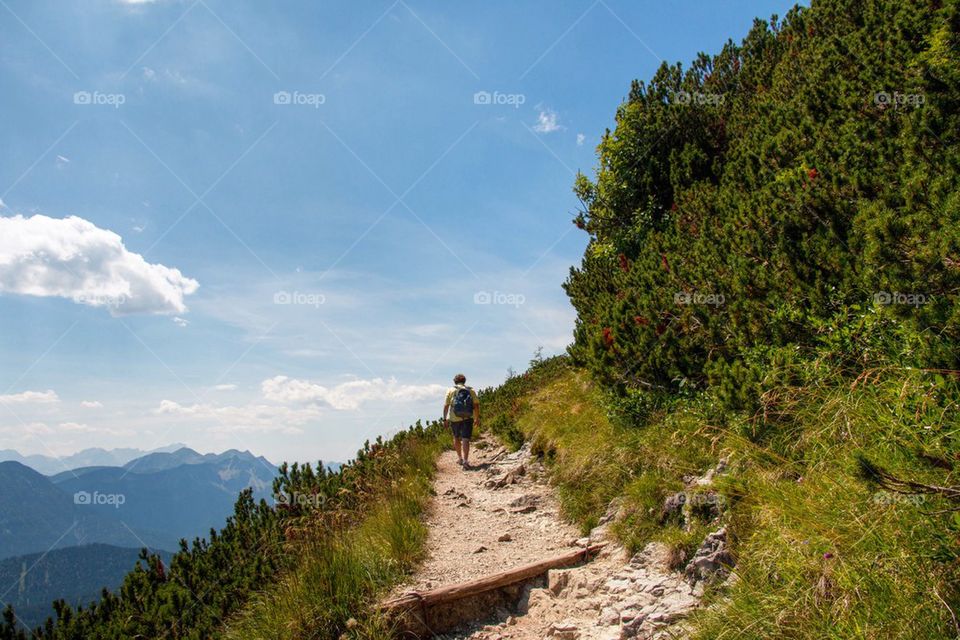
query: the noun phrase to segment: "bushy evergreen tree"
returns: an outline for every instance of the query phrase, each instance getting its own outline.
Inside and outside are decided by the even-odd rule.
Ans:
[[[960,309],[954,299],[960,280],[960,193],[958,187],[960,116],[960,9],[954,0],[820,0],[768,22],[757,21],[742,44],[728,43],[717,56],[700,55],[688,70],[664,63],[649,83],[635,82],[598,148],[599,163],[594,180],[579,175],[574,188],[585,208],[573,222],[591,235],[581,267],[572,270],[565,287],[578,313],[572,355],[613,388],[677,388],[680,384],[709,385],[733,408],[751,408],[777,366],[825,352],[851,368],[882,362],[950,369],[960,366]]]

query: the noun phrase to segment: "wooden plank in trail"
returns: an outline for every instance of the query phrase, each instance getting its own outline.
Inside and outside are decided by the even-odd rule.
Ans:
[[[466,598],[481,596],[541,576],[550,570],[572,566],[591,559],[606,544],[598,544],[576,550],[551,558],[539,561],[463,583],[441,587],[423,592],[410,592],[382,603],[381,610],[389,617],[394,618],[401,622],[401,626],[409,627],[411,623],[422,631],[438,631],[428,623],[431,608],[455,603]],[[448,620],[450,616],[440,616]]]

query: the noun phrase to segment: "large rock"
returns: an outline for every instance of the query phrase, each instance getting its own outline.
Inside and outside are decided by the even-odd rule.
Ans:
[[[711,583],[726,579],[729,574],[730,569],[734,564],[734,560],[727,547],[727,535],[725,527],[707,535],[702,544],[686,567],[685,572],[685,577],[688,583],[692,586],[700,582]]]
[[[525,465],[522,463],[505,473],[499,478],[487,481],[484,485],[488,488],[492,488],[497,489],[502,488],[508,485],[519,483],[521,477],[525,475]]]
[[[686,502],[686,493],[682,491],[671,495],[666,498],[661,510],[660,519],[661,524],[671,521],[682,522],[684,517],[683,512],[684,506]]]
[[[551,625],[547,635],[560,640],[575,640],[580,637],[580,631],[575,623],[567,621],[555,622]]]
[[[570,573],[567,571],[552,569],[547,573],[548,588],[555,596],[559,596],[569,584],[570,577]]]
[[[599,519],[598,524],[600,526],[609,524],[621,518],[623,514],[624,505],[624,501],[622,497],[615,497],[609,504],[603,516]]]
[[[600,613],[599,618],[599,623],[604,626],[611,626],[618,625],[620,621],[620,612],[616,609],[612,607],[604,607]]]

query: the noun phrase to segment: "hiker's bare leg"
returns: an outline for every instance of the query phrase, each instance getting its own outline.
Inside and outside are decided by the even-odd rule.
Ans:
[[[470,439],[464,439],[461,444],[462,452],[462,458],[465,464],[468,463],[469,452],[470,448]]]
[[[461,443],[461,439],[457,437],[454,437],[454,447],[458,457],[461,461],[465,458],[462,453]]]

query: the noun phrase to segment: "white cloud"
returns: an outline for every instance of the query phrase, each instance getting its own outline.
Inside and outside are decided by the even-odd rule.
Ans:
[[[329,356],[330,352],[326,350],[316,349],[290,349],[283,351],[284,354],[292,357],[305,358],[317,358]]]
[[[312,424],[319,425],[321,419],[330,408],[338,410],[360,410],[363,403],[377,399],[384,399],[397,403],[435,398],[441,404],[446,387],[437,384],[419,385],[403,385],[392,379],[351,380],[329,388],[309,381],[278,376],[262,381],[263,396],[267,402],[253,402],[243,405],[224,405],[202,402],[185,405],[165,398],[152,413],[164,417],[168,421],[180,419],[192,424],[207,422],[206,429],[209,433],[223,434],[240,433],[277,433],[287,435],[303,434],[305,426]],[[236,385],[215,385],[214,390],[234,390]]]
[[[582,133],[578,133],[576,137],[576,142],[577,146],[583,146],[586,136]]]
[[[537,124],[534,125],[533,130],[539,133],[543,133],[545,134],[555,132],[564,128],[559,123],[559,115],[554,111],[550,109],[541,110],[538,116]]]
[[[57,155],[55,160],[55,164],[58,169],[61,169],[71,162],[69,158],[61,155]]]
[[[241,432],[277,432],[287,434],[296,434],[303,433],[302,429],[294,425],[300,425],[319,419],[321,411],[316,405],[294,409],[283,406],[260,404],[250,404],[242,406],[217,406],[209,404],[182,405],[172,400],[162,400],[159,407],[153,411],[156,415],[179,416],[194,419],[203,419],[213,421],[210,431],[218,433]]]
[[[49,435],[54,433],[54,430],[46,424],[41,422],[33,422],[22,426],[25,433],[31,436],[40,435]]]
[[[186,320],[180,317],[174,317],[173,320],[174,324],[175,324],[180,327],[185,327],[189,325],[189,321]]]
[[[18,394],[6,395],[0,395],[0,403],[7,404],[48,404],[60,402],[58,395],[52,390],[42,391],[26,391]]]
[[[237,384],[218,384],[213,387],[214,390],[219,391],[232,391],[237,389]]]
[[[447,388],[439,384],[416,385],[403,385],[392,379],[386,381],[381,378],[352,380],[329,388],[309,381],[294,379],[283,376],[277,376],[263,381],[261,385],[264,397],[273,401],[285,403],[303,403],[318,402],[339,410],[357,410],[363,402],[384,399],[400,402],[425,400],[432,397],[441,399]]]
[[[118,436],[133,435],[133,431],[129,429],[118,430],[106,427],[90,426],[84,423],[68,422],[61,422],[58,426],[62,432],[72,433],[95,434],[104,434]]]
[[[443,334],[453,329],[452,325],[439,323],[430,323],[426,324],[413,325],[405,329],[410,333],[419,337],[435,337]]]
[[[17,424],[13,426],[6,426],[0,427],[0,432],[11,438],[15,438],[22,441],[41,435],[51,435],[55,431],[45,423],[41,422],[31,422],[24,424]]]
[[[183,276],[178,269],[149,263],[140,255],[127,250],[118,234],[98,227],[86,220],[73,215],[60,220],[37,214],[28,218],[19,215],[11,217],[0,217],[0,292],[43,297],[57,296],[70,299],[77,303],[97,307],[107,307],[113,316],[138,313],[161,314],[181,314],[187,311],[183,298],[195,292],[199,286],[197,281]]]
[[[102,408],[103,404],[99,401],[87,401],[85,400],[80,402],[81,407],[90,409],[97,408]]]
[[[210,427],[207,431],[214,434],[255,433],[280,433],[286,435],[297,435],[305,433],[303,429],[285,424],[274,423],[267,425],[260,425],[252,423],[242,423],[244,422],[230,423],[222,421]]]

